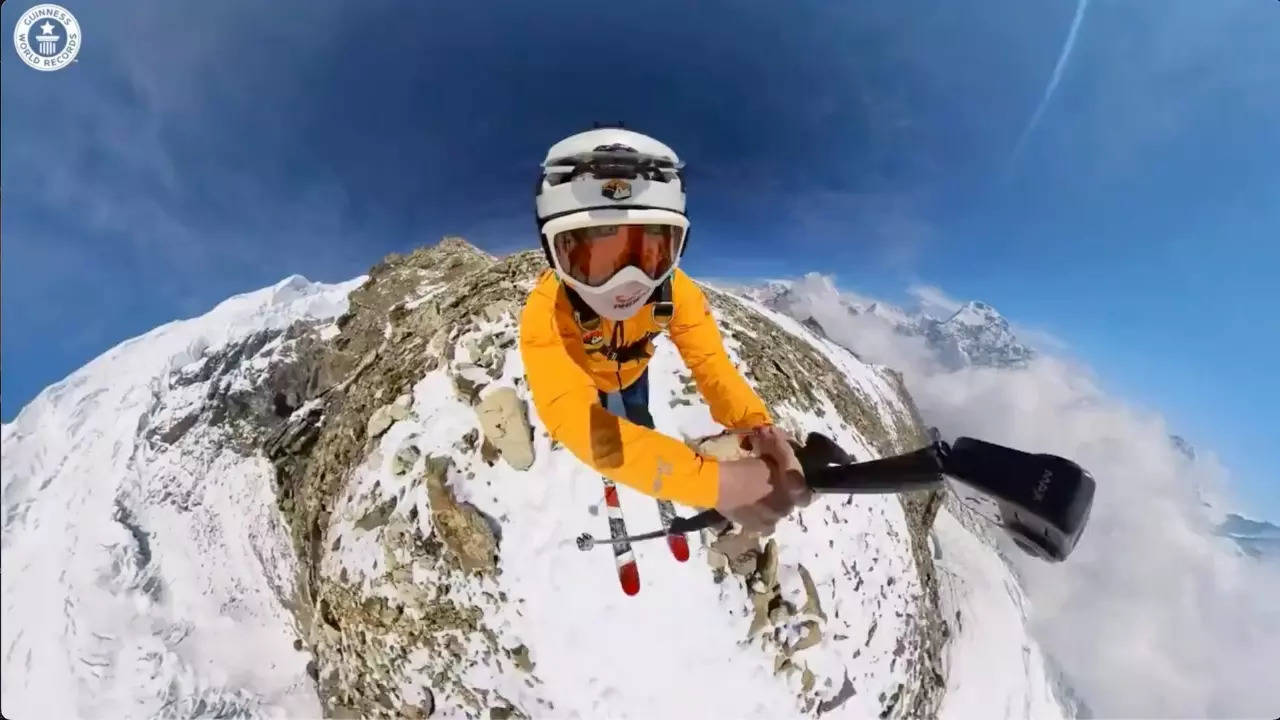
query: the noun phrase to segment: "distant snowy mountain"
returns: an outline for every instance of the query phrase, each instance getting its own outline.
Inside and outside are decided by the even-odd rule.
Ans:
[[[1054,718],[1079,712],[1028,632],[1028,600],[986,531],[945,495],[821,497],[783,523],[768,543],[731,534],[693,537],[694,558],[677,564],[663,543],[636,545],[643,591],[624,597],[608,551],[578,552],[573,538],[584,530],[605,533],[600,478],[548,437],[539,419],[523,415],[528,398],[518,346],[518,308],[545,263],[538,251],[497,259],[453,239],[385,261],[349,284],[317,285],[296,277],[123,343],[45,391],[3,428],[0,665],[4,717],[620,717]],[[707,290],[734,360],[787,428],[825,432],[862,459],[905,450],[922,442],[919,420],[896,372],[866,363],[792,319],[744,295]],[[672,344],[659,337],[650,373],[653,415],[663,432],[694,439],[719,431]],[[1000,337],[994,318],[976,307],[947,327],[967,358],[1001,357],[971,347]],[[621,504],[633,532],[659,526],[653,500],[621,487]],[[518,413],[494,426],[495,407]]]
[[[1230,538],[1248,555],[1262,559],[1280,561],[1280,527],[1270,522],[1250,519],[1234,513],[1226,515],[1226,520],[1217,526],[1216,530],[1219,535]]]
[[[745,294],[766,306],[796,317],[815,315],[806,306],[814,301],[815,295],[825,301],[838,303],[850,315],[879,319],[899,334],[922,338],[946,367],[953,370],[973,366],[1004,368],[1025,366],[1035,355],[1035,351],[1020,342],[1003,316],[987,303],[969,301],[945,318],[936,317],[924,308],[904,309],[882,301],[860,302],[847,300],[822,276],[811,274],[805,278],[806,292],[797,294],[793,281],[773,280],[759,286],[742,288]]]
[[[1280,527],[1270,522],[1254,520],[1233,513],[1228,515],[1227,520],[1219,526],[1218,530],[1222,534],[1233,537],[1242,538],[1273,539],[1280,540]]]
[[[990,306],[981,302],[969,301],[946,320],[939,320],[920,313],[916,315],[916,333],[924,336],[930,345],[939,351],[948,364],[954,368],[977,366],[1004,368],[1025,366],[1034,356],[1034,352],[1017,340],[1006,319]]]
[[[1171,434],[1169,437],[1170,441],[1173,445],[1188,461],[1195,461],[1197,456],[1194,448],[1187,440],[1180,436]]]

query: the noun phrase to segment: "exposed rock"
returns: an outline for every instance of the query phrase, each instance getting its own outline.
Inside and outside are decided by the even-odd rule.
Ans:
[[[451,462],[447,457],[430,456],[426,458],[426,480],[433,525],[444,544],[459,561],[465,571],[493,572],[496,567],[497,542],[490,525],[472,505],[458,503],[446,483],[447,472]]]
[[[532,672],[535,665],[531,659],[529,653],[529,649],[522,644],[510,650],[512,659],[516,667],[528,673]]]
[[[757,571],[764,586],[770,589],[774,588],[778,583],[778,550],[776,540],[771,537],[767,542],[762,553],[759,558]]]
[[[845,702],[856,694],[856,690],[846,671],[844,676],[842,685],[839,691],[830,699],[823,701],[818,705],[818,711],[823,714],[828,713],[842,706]]]
[[[201,419],[201,412],[194,412],[184,416],[166,428],[155,428],[152,432],[152,436],[165,444],[174,444],[179,440]]]
[[[364,515],[356,523],[356,528],[366,531],[371,531],[386,524],[387,523],[397,504],[394,499],[389,499],[376,506]]]
[[[475,450],[479,439],[479,430],[474,428],[463,435],[459,442],[458,448],[469,452]]]
[[[514,469],[527,470],[534,461],[530,427],[524,402],[512,388],[504,387],[487,394],[477,409],[477,414],[487,441],[497,448],[501,457]]]
[[[819,597],[816,586],[808,570],[801,564],[798,569],[806,595],[806,600],[800,612],[807,615],[816,615],[825,621],[827,618],[821,607]]]
[[[793,645],[786,649],[786,655],[792,655],[815,645],[821,641],[822,637],[822,632],[817,622],[811,620],[807,620],[801,623],[800,628],[802,634],[800,639]]]
[[[495,322],[515,312],[515,307],[511,302],[505,301],[497,301],[486,306],[482,309],[481,313],[484,318],[491,322]]]
[[[392,459],[391,466],[392,473],[397,476],[402,476],[411,470],[421,456],[421,451],[414,442],[416,438],[410,436],[405,442],[396,452]]]
[[[790,605],[784,602],[774,603],[768,614],[769,621],[775,626],[783,626],[794,614],[794,610]]]
[[[748,629],[747,636],[749,640],[762,630],[770,625],[769,609],[772,597],[766,594],[754,594],[750,596],[752,605],[753,615],[752,621]]]
[[[469,405],[475,405],[479,398],[480,393],[486,385],[481,382],[477,382],[467,378],[460,374],[452,376],[453,385],[459,396],[462,399]]]
[[[435,707],[434,694],[429,688],[423,687],[422,691],[424,698],[422,702],[418,705],[406,705],[401,708],[404,717],[408,720],[425,720],[430,717],[434,713]]]
[[[726,557],[733,572],[744,577],[753,572],[757,566],[757,559],[760,553],[759,548],[758,536],[751,534],[732,532],[721,536],[711,544],[710,549]]]
[[[390,408],[392,406],[385,406],[377,409],[369,419],[366,428],[366,436],[370,438],[375,438],[380,436],[388,430],[395,420],[392,415]]]
[[[412,400],[411,396],[407,394],[402,394],[387,408],[388,413],[394,421],[400,421],[405,419],[409,416]]]
[[[723,553],[714,549],[708,548],[707,556],[708,564],[714,570],[725,570],[728,566],[728,557]]]

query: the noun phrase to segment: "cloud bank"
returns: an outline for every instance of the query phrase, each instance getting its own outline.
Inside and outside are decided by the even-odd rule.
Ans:
[[[1037,452],[1050,452],[1077,460],[1098,478],[1098,492],[1089,527],[1072,557],[1061,565],[1046,565],[1008,549],[1031,600],[1032,632],[1065,673],[1068,682],[1096,715],[1107,717],[1272,717],[1280,706],[1280,690],[1273,680],[1280,662],[1280,578],[1276,566],[1245,557],[1229,542],[1210,533],[1226,509],[1222,501],[1227,475],[1211,453],[1202,451],[1191,461],[1169,442],[1170,429],[1159,416],[1135,409],[1102,391],[1087,368],[1061,356],[1043,355],[1019,370],[979,368],[948,372],[920,338],[897,335],[886,322],[869,314],[849,315],[831,279],[812,274],[794,285],[798,311],[812,314],[832,338],[869,360],[900,369],[927,423],[938,426],[946,438],[969,435]],[[955,302],[938,288],[920,286],[910,291],[920,301],[945,308]]]

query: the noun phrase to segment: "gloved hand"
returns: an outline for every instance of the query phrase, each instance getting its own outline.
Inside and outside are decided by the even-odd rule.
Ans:
[[[770,534],[780,519],[785,517],[795,505],[807,505],[811,498],[800,465],[784,432],[772,425],[757,427],[743,438],[743,446],[757,453],[761,457],[720,462],[719,498],[716,509],[727,518],[742,525],[746,531]]]

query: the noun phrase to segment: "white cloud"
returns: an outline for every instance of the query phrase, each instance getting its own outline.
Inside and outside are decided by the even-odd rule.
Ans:
[[[923,311],[942,319],[956,312],[964,303],[950,296],[936,286],[920,284],[913,284],[907,290],[908,294],[916,299]]]
[[[1039,351],[1049,353],[1060,353],[1069,349],[1070,345],[1066,340],[1049,331],[1010,322],[1010,328],[1020,341]]]
[[[831,336],[868,359],[901,369],[926,422],[938,426],[946,437],[968,435],[1037,452],[1050,452],[1075,459],[1094,474],[1099,484],[1090,524],[1073,556],[1064,564],[1048,565],[1009,550],[1032,602],[1030,618],[1036,638],[1064,670],[1075,691],[1101,716],[1219,717],[1273,715],[1280,701],[1273,675],[1280,659],[1280,572],[1237,553],[1233,545],[1210,534],[1212,524],[1201,499],[1220,495],[1227,474],[1209,452],[1189,463],[1168,442],[1169,429],[1161,418],[1103,393],[1087,368],[1066,359],[1043,355],[1021,371],[974,368],[948,373],[918,338],[899,336],[874,317],[840,311],[832,281],[811,276],[797,285],[801,300]],[[922,285],[911,288],[911,295],[941,308],[956,302],[938,288]]]

